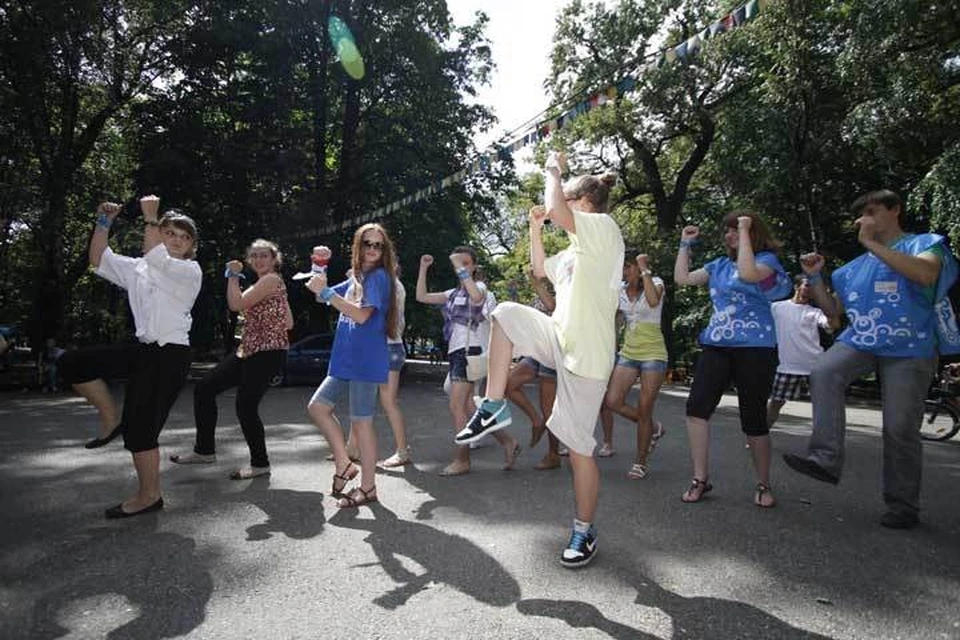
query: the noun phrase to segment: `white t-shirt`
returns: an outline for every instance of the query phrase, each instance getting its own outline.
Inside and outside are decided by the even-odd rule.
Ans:
[[[477,286],[486,296],[483,305],[483,320],[476,329],[469,329],[466,325],[454,324],[448,346],[448,354],[467,347],[469,342],[470,347],[480,346],[482,353],[486,351],[489,341],[491,331],[489,318],[497,304],[494,295],[488,291],[486,285],[478,282]],[[466,291],[462,290],[454,301],[455,306],[472,304]],[[450,289],[444,292],[448,299],[455,289]]]
[[[102,254],[96,274],[127,290],[136,328],[136,337],[140,342],[147,343],[189,345],[189,332],[192,324],[191,309],[200,290],[202,279],[201,269],[196,261],[171,258],[162,242],[141,258],[132,258],[116,254],[108,247]]]
[[[405,306],[405,299],[406,295],[404,287],[399,279],[395,279],[394,283],[395,287],[397,315],[397,338],[391,338],[388,333],[387,344],[403,344],[403,335],[405,328],[405,318],[404,314]]]
[[[776,328],[779,362],[777,372],[798,375],[809,375],[817,358],[823,351],[820,341],[818,328],[829,329],[829,320],[821,309],[807,304],[799,304],[789,300],[772,303],[771,308]]]
[[[625,284],[620,288],[619,301],[619,310],[623,315],[628,327],[641,322],[652,323],[659,326],[661,322],[661,317],[663,305],[662,302],[655,307],[651,308],[642,290],[636,300],[630,301]],[[655,287],[663,288],[664,284],[661,278],[653,276],[652,280]]]
[[[546,273],[556,290],[556,307],[552,317],[556,334],[564,354],[563,366],[576,375],[595,380],[607,380],[614,365],[616,347],[615,324],[624,255],[624,245],[618,225],[609,215],[601,213],[587,213],[573,210],[576,233],[569,234],[571,243],[568,248],[546,260],[544,265]]]

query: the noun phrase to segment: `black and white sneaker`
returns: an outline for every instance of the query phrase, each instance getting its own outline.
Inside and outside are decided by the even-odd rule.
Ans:
[[[455,443],[459,445],[466,445],[474,442],[486,435],[499,430],[511,424],[512,418],[508,403],[504,400],[501,405],[495,409],[490,410],[490,403],[484,401],[475,412],[466,425],[455,437]]]
[[[567,547],[562,552],[560,561],[563,566],[569,568],[576,568],[584,566],[590,562],[596,553],[597,547],[597,532],[595,527],[591,525],[587,533],[581,533],[574,530]]]

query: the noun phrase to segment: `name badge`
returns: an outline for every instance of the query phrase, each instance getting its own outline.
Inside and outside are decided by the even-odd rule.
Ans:
[[[875,293],[888,294],[897,293],[897,281],[876,281],[874,284],[874,289]]]
[[[467,303],[467,297],[463,296],[459,296],[454,299],[454,305],[459,306],[466,305]]]

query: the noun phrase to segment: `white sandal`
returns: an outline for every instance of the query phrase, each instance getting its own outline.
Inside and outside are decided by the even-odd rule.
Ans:
[[[631,467],[627,474],[627,478],[634,480],[644,479],[647,476],[648,470],[645,464],[639,463],[634,463]]]
[[[169,457],[170,461],[179,464],[187,465],[194,464],[210,464],[216,462],[216,454],[199,454],[192,451],[185,454],[174,454]]]

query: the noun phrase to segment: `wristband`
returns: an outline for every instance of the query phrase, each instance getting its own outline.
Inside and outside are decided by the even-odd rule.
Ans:
[[[470,278],[470,272],[465,268],[461,268],[455,271],[457,276],[460,280],[465,280]]]
[[[333,288],[327,286],[315,295],[318,302],[322,302],[328,304],[335,294],[336,293]]]
[[[144,223],[149,226],[160,227],[160,222],[157,220],[144,220]]]
[[[685,239],[680,239],[680,248],[689,248],[693,246],[699,242],[698,240],[694,239],[689,240]]]
[[[809,286],[813,286],[818,282],[822,281],[822,277],[820,273],[816,273],[814,274],[810,274],[806,275],[807,282]]]
[[[96,220],[96,225],[104,229],[108,229],[112,226],[112,221],[104,212],[100,212]]]
[[[649,269],[645,269],[641,270],[641,275],[644,276],[651,276],[652,278],[652,271]]]
[[[224,277],[228,279],[233,278],[245,279],[245,276],[240,272],[235,272],[226,267],[224,274]]]

